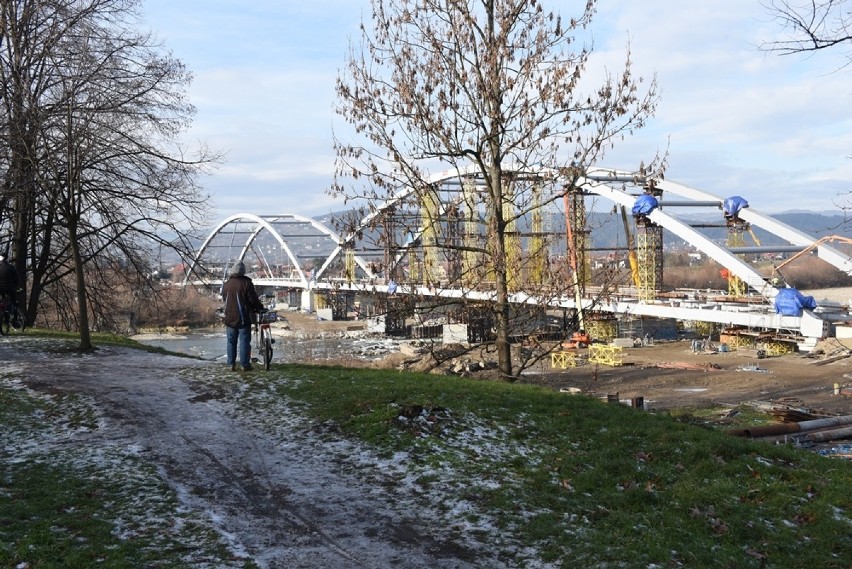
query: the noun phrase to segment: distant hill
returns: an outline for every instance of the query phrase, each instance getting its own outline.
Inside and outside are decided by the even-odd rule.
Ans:
[[[840,235],[852,237],[852,221],[841,214],[828,214],[813,212],[796,212],[779,213],[772,217],[778,220],[816,238],[832,235]],[[589,230],[589,247],[602,249],[611,248],[626,248],[626,241],[620,214],[611,213],[589,212],[587,223]],[[723,226],[698,229],[706,236],[717,243],[724,243],[728,232]],[[334,220],[352,214],[346,211],[336,211],[313,218],[338,232]],[[722,225],[721,213],[717,216],[680,217],[689,223]],[[753,231],[762,245],[773,245],[784,244],[782,240],[756,227]],[[686,242],[664,230],[664,245],[668,248],[684,247]],[[564,231],[564,216],[558,215],[549,220],[551,231],[558,232]],[[165,265],[173,265],[181,262],[181,258],[163,250],[160,262]],[[529,225],[521,223],[520,232],[529,231]],[[196,247],[200,247],[202,239],[192,239]],[[212,228],[200,233],[206,237]],[[375,232],[368,232],[375,239]],[[631,231],[635,230],[631,219]]]
[[[817,238],[832,235],[852,236],[852,220],[842,214],[794,211],[772,215],[773,218],[802,232]],[[620,214],[614,213],[589,212],[587,219],[587,226],[589,230],[589,246],[593,248],[622,248],[626,246],[622,220]],[[727,231],[720,211],[718,215],[678,216],[689,224],[719,225],[719,227],[696,228],[708,238],[718,243],[724,243],[727,237]],[[752,229],[762,245],[774,245],[787,244],[783,240],[757,227]],[[338,211],[314,218],[336,230],[334,220],[352,215],[347,211]],[[685,245],[685,241],[664,229],[664,244],[668,247],[676,247]],[[550,220],[551,231],[561,231],[564,227],[564,216],[559,215]],[[529,223],[521,223],[520,232],[529,231]],[[631,231],[636,231],[631,219]]]

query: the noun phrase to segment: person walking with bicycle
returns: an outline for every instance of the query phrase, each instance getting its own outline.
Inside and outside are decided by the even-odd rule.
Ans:
[[[237,349],[239,344],[239,364],[245,372],[252,369],[250,361],[251,328],[253,320],[253,313],[265,311],[265,308],[259,299],[252,280],[245,275],[245,264],[239,260],[232,268],[230,276],[223,286],[222,295],[225,304],[224,309],[224,323],[226,327],[227,343],[226,355],[228,364],[232,370],[236,370],[237,360]]]

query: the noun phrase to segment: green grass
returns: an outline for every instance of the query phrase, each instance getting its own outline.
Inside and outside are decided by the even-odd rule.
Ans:
[[[59,393],[33,393],[14,383],[14,373],[8,371],[0,377],[0,567],[75,569],[157,567],[255,567],[250,561],[235,558],[205,514],[182,510],[174,493],[158,475],[156,468],[135,451],[118,445],[92,446],[74,444],[75,435],[99,429],[98,412],[84,397]]]
[[[50,349],[58,353],[72,353],[79,352],[79,333],[37,328],[27,328],[23,333],[14,332],[10,335],[18,338],[18,342],[26,342],[26,338],[41,339],[53,339],[58,341],[51,349],[39,343],[40,349]],[[109,346],[126,347],[140,350],[156,354],[167,354],[180,357],[194,358],[193,356],[178,352],[172,352],[159,347],[143,344],[124,335],[101,332],[91,332],[91,338],[95,351],[100,347]]]
[[[850,495],[852,464],[810,452],[732,437],[708,426],[710,415],[693,409],[679,417],[650,413],[532,386],[392,371],[310,366],[273,366],[272,371],[236,375],[218,367],[189,368],[183,372],[189,380],[206,383],[248,420],[273,433],[295,428],[309,428],[322,437],[354,439],[404,471],[386,474],[409,479],[411,496],[436,516],[433,523],[476,540],[511,567],[523,567],[538,559],[563,567],[849,568],[852,564],[852,521]],[[18,460],[7,441],[38,441],[44,429],[97,429],[97,416],[86,401],[72,397],[39,397],[0,385],[0,567],[27,562],[30,567],[193,567],[199,556],[241,566],[227,556],[206,522],[180,510],[173,495],[141,456],[119,456],[100,461],[29,450],[25,460]],[[741,412],[739,422],[764,422],[763,416]],[[281,418],[295,409],[303,423],[296,426]],[[178,533],[167,520],[187,515]],[[375,469],[360,468],[365,480],[376,475]]]
[[[422,471],[419,481],[423,490],[454,483],[463,490],[458,499],[472,499],[496,526],[508,530],[550,562],[562,560],[565,567],[613,563],[620,566],[764,567],[849,567],[852,562],[852,523],[850,519],[852,464],[790,448],[736,438],[667,417],[529,386],[396,372],[323,367],[292,366],[278,371],[280,380],[272,383],[277,393],[303,406],[318,422],[333,422],[343,433],[370,443],[385,453],[407,451],[418,457],[411,466]],[[398,417],[420,408],[436,411],[436,424],[427,432]]]

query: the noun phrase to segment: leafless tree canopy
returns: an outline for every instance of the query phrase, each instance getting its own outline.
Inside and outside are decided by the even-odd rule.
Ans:
[[[809,1],[772,0],[765,5],[771,15],[782,24],[785,35],[778,40],[764,43],[761,48],[767,51],[788,54],[817,51],[845,45],[852,41],[852,13],[849,2],[842,0]]]
[[[217,158],[202,146],[191,154],[179,144],[179,136],[189,125],[195,109],[184,98],[191,76],[183,64],[160,46],[152,35],[141,30],[137,12],[140,0],[0,0],[0,133],[7,142],[0,149],[3,183],[0,195],[0,223],[12,237],[0,237],[0,247],[9,252],[28,287],[21,295],[31,324],[36,320],[41,301],[48,298],[55,307],[75,298],[65,325],[80,329],[82,347],[88,347],[89,307],[94,309],[100,326],[115,316],[116,291],[141,293],[152,266],[150,257],[157,247],[185,248],[179,237],[205,217],[206,197],[196,183],[196,175]]]
[[[568,18],[546,10],[544,2],[536,0],[372,0],[372,19],[363,23],[360,43],[352,48],[347,66],[337,82],[338,112],[352,128],[352,138],[339,135],[335,144],[338,160],[333,194],[366,199],[373,207],[402,188],[411,188],[427,212],[436,191],[428,182],[430,173],[473,165],[478,174],[484,238],[477,243],[495,291],[494,313],[498,358],[502,374],[510,378],[514,372],[508,343],[512,324],[508,296],[511,283],[506,260],[516,222],[548,204],[562,199],[585,168],[596,163],[616,144],[646,123],[657,103],[656,81],[645,83],[632,72],[629,47],[622,68],[616,71],[590,67],[592,47],[583,37],[595,14],[595,1],[586,2],[579,13]],[[516,172],[536,172],[537,179],[521,190]],[[446,240],[440,248],[472,248],[471,239],[460,244]],[[552,187],[546,194],[535,190],[540,186]]]

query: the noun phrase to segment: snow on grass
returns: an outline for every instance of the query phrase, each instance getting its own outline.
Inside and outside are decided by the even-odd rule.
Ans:
[[[469,549],[488,556],[499,550],[503,558],[513,557],[512,565],[534,569],[552,566],[538,559],[536,550],[519,543],[512,527],[543,512],[530,511],[512,514],[519,520],[506,524],[478,503],[485,493],[496,490],[510,491],[517,483],[504,465],[520,458],[533,467],[548,450],[539,444],[535,449],[513,438],[509,427],[488,422],[472,413],[442,417],[440,435],[418,437],[410,450],[390,452],[342,436],[333,423],[318,423],[299,411],[300,404],[282,396],[277,389],[277,379],[268,379],[263,373],[250,376],[232,374],[215,366],[182,370],[185,378],[220,390],[233,407],[231,414],[242,421],[262,427],[271,437],[280,441],[281,453],[288,457],[295,449],[317,444],[317,433],[321,439],[316,453],[346,472],[354,473],[362,482],[362,492],[391,501],[396,511],[417,512],[428,521],[433,535],[454,539]],[[518,416],[514,428],[523,429],[524,417]],[[285,378],[288,383],[299,378]]]
[[[110,489],[98,514],[112,526],[112,533],[119,540],[142,540],[152,552],[161,553],[165,561],[177,554],[187,564],[197,568],[244,567],[245,553],[229,547],[232,543],[219,533],[205,513],[182,508],[176,495],[146,458],[143,450],[136,444],[101,436],[110,426],[92,399],[84,396],[34,390],[27,388],[22,378],[23,374],[37,375],[37,357],[32,365],[0,361],[0,398],[9,403],[3,411],[4,430],[0,439],[0,458],[9,465],[44,464],[67,476],[92,481]],[[17,343],[44,358],[67,347],[67,341],[31,339]],[[10,496],[12,489],[3,487],[0,494]],[[14,409],[19,409],[23,412],[15,416]]]

